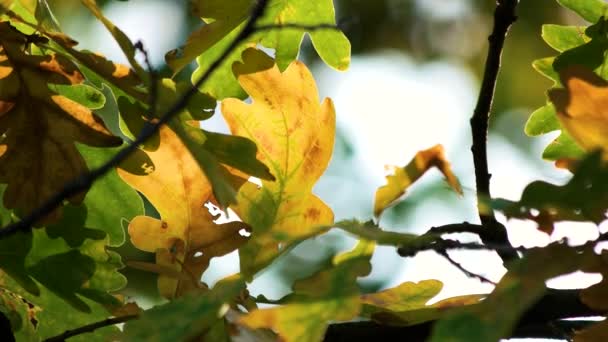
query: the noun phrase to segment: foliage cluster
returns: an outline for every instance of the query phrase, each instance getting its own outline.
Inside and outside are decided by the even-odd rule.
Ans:
[[[374,217],[365,222],[350,220],[334,222],[333,210],[311,191],[331,160],[337,115],[331,99],[320,100],[313,74],[297,57],[305,33],[322,60],[333,69],[346,70],[350,61],[350,42],[337,26],[332,0],[190,0],[192,13],[205,22],[191,34],[184,45],[166,53],[166,63],[176,75],[196,60],[197,66],[188,83],[160,77],[148,63],[144,44],[132,41],[103,14],[95,0],[80,1],[109,30],[130,63],[123,66],[93,52],[78,49],[77,42],[60,31],[47,1],[2,0],[0,28],[0,222],[0,321],[4,340],[32,341],[95,340],[154,341],[228,341],[233,339],[269,341],[318,341],[370,336],[435,341],[494,341],[511,336],[569,338],[579,341],[605,341],[608,337],[608,322],[570,321],[564,319],[607,314],[608,279],[583,290],[550,290],[545,285],[548,279],[577,271],[608,275],[607,254],[596,248],[608,235],[575,247],[562,240],[544,247],[528,249],[510,246],[504,225],[495,220],[494,212],[538,223],[538,229],[550,235],[557,221],[604,222],[608,203],[608,112],[608,20],[608,4],[601,0],[557,0],[591,25],[587,26],[543,25],[542,37],[559,55],[534,61],[533,68],[554,81],[546,105],[531,114],[525,133],[534,136],[561,129],[561,135],[546,148],[543,157],[572,172],[572,179],[562,186],[539,181],[529,184],[518,202],[491,197],[486,151],[488,120],[505,37],[516,16],[517,0],[498,0],[484,79],[471,125],[480,224],[458,223],[432,228],[423,235],[399,233],[380,227],[382,213],[402,198],[408,188],[433,167],[439,170],[455,193],[463,192],[440,144],[417,153],[407,165],[391,166],[391,172],[373,200]],[[404,283],[376,293],[363,293],[356,281],[371,272],[371,260],[377,245],[394,246],[402,257],[414,257],[419,251],[434,250],[469,276],[492,282],[467,270],[450,258],[449,249],[495,250],[502,257],[507,272],[490,293],[460,296],[429,304],[444,286],[438,279]],[[295,281],[290,295],[274,300],[249,294],[246,284],[302,241],[324,234],[333,228],[359,239],[353,249],[336,254],[320,269]],[[145,310],[121,292],[129,281],[120,271],[125,266],[157,274],[157,290],[167,302]],[[238,251],[241,271],[210,286],[200,281],[212,258]],[[218,103],[231,135],[204,130]],[[137,249],[154,255],[154,262],[133,261],[119,252],[128,239]],[[482,243],[467,243],[445,237],[448,233],[478,234]],[[230,209],[240,219],[221,223],[210,208]],[[154,209],[144,211],[144,200]]]

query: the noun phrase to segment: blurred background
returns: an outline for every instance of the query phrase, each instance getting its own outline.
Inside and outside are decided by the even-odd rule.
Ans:
[[[412,187],[403,201],[385,213],[380,223],[383,228],[403,232],[423,233],[432,226],[464,221],[477,222],[469,122],[477,97],[487,49],[487,37],[492,29],[494,0],[335,0],[338,23],[352,42],[352,63],[348,72],[337,72],[324,65],[306,40],[300,56],[311,68],[317,80],[321,97],[331,97],[335,102],[338,120],[337,137],[331,165],[314,191],[334,209],[336,220],[355,217],[364,220],[372,218],[372,200],[376,188],[384,183],[384,164],[405,165],[417,151],[441,143],[446,149],[448,157],[465,190],[464,196],[460,197],[450,190],[437,171],[431,171]],[[564,184],[570,175],[541,159],[542,150],[555,137],[556,133],[539,138],[526,137],[522,130],[530,113],[545,103],[545,91],[552,83],[533,70],[531,64],[533,60],[555,54],[540,37],[542,23],[583,24],[576,16],[560,7],[555,0],[521,1],[518,10],[518,18],[507,39],[492,113],[489,140],[489,163],[492,176],[492,196],[518,200],[525,185],[534,180],[541,179]],[[97,1],[103,5],[104,13],[129,35],[133,41],[141,40],[150,53],[153,63],[162,68],[164,52],[184,43],[188,33],[203,22],[188,13],[188,0],[151,0]],[[380,247],[374,257],[373,273],[361,281],[365,291],[372,291],[393,286],[405,281],[434,278],[446,282],[440,298],[457,294],[487,292],[493,287],[467,278],[434,253],[420,253],[416,258],[400,259],[393,248]],[[335,253],[348,248],[355,240],[342,233],[332,231],[324,236],[304,243],[280,260],[254,281],[251,292],[277,298],[287,293],[294,279],[312,273]],[[76,0],[50,1],[64,31],[79,41],[81,47],[100,52],[117,61],[125,61],[116,44],[102,26]],[[504,271],[496,255],[479,252],[453,252],[454,258],[463,262],[466,267],[497,282]],[[511,240],[516,245],[534,246],[547,244],[551,238],[535,230],[535,224],[513,220],[507,223]],[[238,271],[238,257],[234,254],[214,261],[203,279],[211,284],[222,276]],[[598,235],[593,225],[578,224],[574,242],[579,243]],[[220,114],[204,123],[207,130],[227,131]],[[599,281],[598,276],[578,276],[580,286]],[[563,238],[566,230],[559,225],[551,239]],[[553,287],[572,285],[563,279],[552,282]],[[177,75],[182,79],[189,79],[189,70]],[[167,69],[161,69],[164,75],[171,75]]]

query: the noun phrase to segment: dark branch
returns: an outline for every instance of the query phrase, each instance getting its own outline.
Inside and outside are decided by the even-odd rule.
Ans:
[[[397,249],[398,254],[403,257],[413,257],[418,253],[424,251],[432,250],[437,252],[449,250],[472,250],[495,251],[498,253],[508,253],[517,254],[517,252],[525,253],[528,249],[521,247],[514,247],[509,244],[482,243],[470,242],[462,242],[455,240],[438,238],[426,244],[402,246]]]
[[[191,98],[197,93],[199,88],[215,71],[240,44],[255,32],[255,23],[264,13],[268,0],[258,0],[253,7],[249,18],[244,27],[239,34],[217,59],[213,62],[198,81],[172,106],[155,123],[145,126],[135,140],[121,150],[103,165],[84,174],[67,184],[42,205],[18,222],[12,223],[0,229],[0,238],[8,236],[20,231],[28,230],[44,217],[63,204],[66,199],[88,189],[93,183],[122,162],[142,144],[159,130],[161,126],[169,121],[185,108]]]
[[[483,226],[474,224],[469,224],[471,223],[464,221],[466,222],[460,223],[449,224],[441,226],[431,227],[427,233],[428,234],[433,234],[440,235],[444,234],[465,233],[471,233],[479,235],[483,233]]]
[[[480,237],[484,243],[505,244],[509,243],[505,227],[497,221],[491,209],[487,207],[487,203],[490,198],[490,180],[491,176],[488,169],[487,152],[487,138],[490,114],[498,75],[500,67],[501,56],[506,35],[511,25],[516,19],[515,11],[519,0],[498,0],[494,15],[494,28],[489,38],[489,48],[481,87],[474,113],[470,121],[473,140],[472,151],[475,170],[478,208],[480,220],[485,229]],[[505,262],[517,258],[517,254],[513,252],[499,251],[498,253]]]
[[[126,322],[137,318],[139,315],[128,315],[119,317],[110,318],[71,330],[68,330],[61,334],[56,336],[45,339],[43,342],[63,342],[67,339],[72,337],[86,333],[89,333],[101,328],[117,324]]]

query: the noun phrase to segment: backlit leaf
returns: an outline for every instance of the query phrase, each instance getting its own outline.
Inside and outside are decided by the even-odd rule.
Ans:
[[[549,24],[542,25],[542,37],[547,44],[557,51],[561,52],[584,44],[590,40],[585,34],[585,27],[577,26],[568,26]]]
[[[608,107],[608,82],[586,68],[579,66],[571,66],[559,73],[566,89],[552,89],[549,93],[549,97],[555,106],[560,123],[582,148],[589,151],[599,148],[608,151]]]
[[[174,269],[178,273],[184,274],[184,278],[177,278],[164,273],[159,276],[159,289],[162,295],[168,298],[179,296],[191,290],[198,288],[201,275],[208,266],[210,259],[215,256],[223,255],[237,248],[247,240],[238,233],[246,227],[240,222],[217,224],[213,222],[214,218],[204,204],[209,201],[214,202],[211,185],[199,166],[186,147],[169,127],[162,127],[160,131],[160,144],[155,151],[145,151],[151,160],[128,168],[124,163],[118,171],[120,177],[144,195],[154,206],[160,214],[161,220],[146,216],[138,216],[129,223],[129,235],[132,242],[139,249],[156,254],[157,264]]]
[[[207,20],[207,24],[193,33],[184,47],[169,52],[166,56],[167,62],[175,72],[180,70],[197,56],[199,67],[192,76],[194,83],[207,70],[211,62],[219,56],[242,28],[252,2],[248,0],[241,0],[237,2],[213,1],[195,0],[200,16],[214,20]],[[221,100],[227,97],[244,98],[245,94],[241,90],[231,70],[232,63],[240,61],[241,53],[248,47],[254,47],[258,43],[275,50],[277,64],[282,72],[297,56],[305,33],[303,29],[279,28],[254,34],[234,52],[205,84],[202,90]],[[257,21],[259,26],[288,24],[311,25],[332,25],[336,24],[333,2],[329,0],[310,1],[306,0],[270,0],[264,16]],[[345,70],[350,62],[350,43],[344,34],[336,29],[320,29],[308,32],[314,48],[325,63],[338,70]]]
[[[268,180],[275,180],[266,165],[256,158],[257,148],[253,142],[245,138],[205,131],[198,128],[199,120],[206,120],[212,115],[216,105],[216,100],[203,93],[197,92],[188,105],[175,119],[170,121],[169,125],[182,141],[202,169],[212,186],[214,196],[221,208],[225,208],[235,202],[236,189],[227,177],[226,165],[242,171],[252,176]],[[162,114],[171,108],[191,86],[185,83],[177,83],[169,79],[162,79],[159,85],[159,110]]]
[[[604,16],[608,10],[608,5],[605,1],[601,0],[558,0],[556,1],[565,7],[570,9],[580,15],[581,17],[589,22],[596,23],[600,18],[600,17]]]
[[[588,27],[582,27],[551,25],[543,25],[543,39],[552,47],[562,53],[558,56],[540,59],[533,62],[533,67],[542,74],[553,81],[553,88],[561,86],[563,79],[560,73],[574,65],[581,65],[593,70],[602,77],[608,77],[608,67],[605,56],[608,45],[605,38],[608,31],[608,22],[603,19]],[[563,132],[543,151],[543,158],[551,160],[557,160],[556,165],[563,167],[568,165],[569,161],[580,159],[584,154],[580,147],[576,144],[567,130],[558,124],[554,106],[548,105],[534,112],[530,117],[526,126],[526,133],[530,135],[538,135],[559,129]]]
[[[10,322],[11,327],[16,340],[19,341],[39,341],[36,329],[38,325],[38,319],[37,315],[40,310],[40,308],[28,302],[25,298],[6,289],[0,287],[0,311]]]
[[[98,5],[96,0],[81,0],[82,4],[89,9],[90,12],[100,21],[101,21],[106,28],[116,41],[127,59],[140,78],[147,81],[147,74],[135,59],[135,55],[137,51],[135,47],[129,38],[122,30],[112,23],[108,18],[104,16]]]
[[[5,21],[0,26],[0,83],[1,87],[0,98],[1,109],[0,120],[0,130],[5,136],[0,143],[0,182],[8,184],[4,197],[4,203],[7,208],[16,209],[19,214],[28,213],[39,206],[68,182],[87,170],[84,161],[76,149],[74,143],[79,142],[94,146],[115,146],[121,144],[121,139],[112,136],[99,119],[86,107],[50,90],[48,84],[77,85],[83,82],[83,77],[74,64],[59,55],[36,56],[25,53],[26,36],[17,31]],[[72,203],[78,203],[85,197],[81,194],[70,199]],[[60,214],[57,210],[48,216],[47,220],[57,219]]]
[[[361,300],[364,305],[362,315],[384,324],[405,326],[424,322],[437,319],[444,315],[449,313],[451,309],[477,304],[486,295],[466,295],[446,299],[431,305],[426,304],[439,293],[443,286],[441,282],[437,280],[424,280],[417,283],[409,282],[405,282],[395,287],[375,293],[367,294],[361,296]]]
[[[98,75],[104,80],[117,87],[134,98],[144,101],[147,99],[146,93],[136,87],[142,84],[141,78],[131,69],[123,64],[115,63],[98,54],[84,50],[78,50],[73,47],[77,43],[65,34],[54,33],[45,33],[70,56],[75,59],[81,64]],[[101,89],[101,84],[96,85]]]
[[[573,248],[558,244],[553,244],[543,248],[538,248],[527,252],[524,258],[516,261],[508,266],[508,271],[488,297],[479,304],[456,311],[435,324],[430,342],[439,342],[464,341],[471,342],[493,342],[508,337],[521,315],[546,292],[546,281],[551,278],[576,271],[587,259],[594,258],[594,253],[590,249],[581,254]]]
[[[371,270],[370,259],[375,247],[374,243],[362,240],[355,247],[352,251],[335,256],[331,265],[307,278],[296,281],[293,286],[294,300],[280,307],[255,310],[240,319],[240,323],[250,328],[269,328],[276,332],[286,342],[297,341],[308,342],[321,341],[330,322],[351,320],[359,314],[361,306],[356,278],[367,275]]]
[[[379,217],[384,210],[391,205],[403,195],[408,187],[417,180],[432,167],[435,167],[443,173],[448,183],[457,193],[462,194],[462,190],[457,178],[453,173],[450,165],[445,156],[443,146],[436,145],[426,150],[419,151],[413,159],[404,167],[390,166],[390,174],[386,177],[387,184],[379,188],[376,193],[374,203],[374,216]]]
[[[502,211],[507,217],[529,219],[536,221],[539,225],[539,229],[548,233],[552,233],[554,222],[563,221],[590,221],[598,224],[606,219],[606,210],[608,210],[608,182],[604,181],[608,178],[608,168],[602,161],[599,154],[595,153],[584,159],[577,167],[573,176],[566,185],[556,185],[541,181],[532,182],[525,188],[519,201],[515,202],[499,199],[494,201],[495,209]]]
[[[147,310],[136,320],[128,322],[125,326],[124,333],[126,341],[151,341],[166,342],[195,340],[218,341],[217,339],[205,338],[209,336],[209,330],[218,325],[225,334],[224,321],[224,316],[227,310],[227,305],[231,304],[241,291],[245,290],[245,282],[241,278],[233,276],[220,281],[210,290],[200,293],[187,295],[160,306]]]
[[[304,64],[296,61],[282,73],[274,66],[262,71],[250,72],[251,68],[258,71],[258,65],[270,65],[271,59],[263,53],[254,49],[245,51],[243,64],[236,64],[234,68],[241,84],[253,100],[251,105],[236,99],[225,99],[222,104],[222,112],[233,134],[254,140],[258,147],[258,159],[267,164],[277,181],[262,181],[262,188],[251,182],[244,184],[237,196],[237,204],[234,209],[242,220],[253,228],[252,238],[240,249],[241,271],[249,277],[267,265],[291,244],[314,231],[316,226],[332,224],[333,214],[330,208],[312,193],[312,188],[327,167],[333,149],[335,130],[335,113],[332,101],[326,98],[320,105],[316,86],[311,74]]]

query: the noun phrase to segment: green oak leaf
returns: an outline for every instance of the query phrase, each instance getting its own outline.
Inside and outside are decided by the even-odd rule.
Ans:
[[[542,31],[541,35],[544,41],[551,47],[557,51],[560,52],[582,45],[588,42],[591,39],[585,35],[585,27],[581,26],[567,26],[551,24],[546,24],[542,26]]]
[[[608,12],[608,5],[605,1],[601,0],[556,0],[559,4],[573,11],[587,21],[594,23],[598,21],[600,17],[605,16]]]
[[[68,98],[85,106],[90,109],[99,109],[103,107],[106,101],[103,93],[90,85],[82,84],[72,85],[48,84],[49,88],[53,91],[58,93]]]
[[[0,288],[0,311],[9,321],[14,336],[17,341],[26,341],[31,342],[40,340],[36,329],[38,325],[38,319],[37,315],[40,309],[19,295],[9,290]]]
[[[532,182],[524,190],[520,200],[515,202],[502,199],[493,200],[495,209],[502,211],[508,218],[516,218],[531,219],[539,223],[539,229],[546,231],[552,231],[554,222],[561,221],[590,221],[598,224],[606,219],[606,212],[608,208],[608,182],[604,181],[608,178],[608,167],[602,163],[601,153],[593,153],[581,161],[569,182],[564,185],[556,185],[541,181]]]
[[[209,68],[212,62],[216,60],[236,37],[243,27],[252,1],[242,0],[235,3],[219,1],[206,2],[199,0],[198,14],[207,20],[207,24],[193,34],[182,48],[171,51],[166,55],[167,62],[176,73],[196,57],[199,66],[191,76],[194,84]],[[297,28],[277,28],[255,34],[239,46],[223,63],[203,86],[201,90],[210,94],[219,100],[229,97],[243,98],[247,96],[240,87],[231,69],[233,63],[241,61],[241,55],[244,50],[259,43],[268,48],[275,50],[275,58],[280,70],[285,70],[290,63],[297,58],[305,31]],[[290,24],[311,26],[323,24],[336,25],[334,6],[331,0],[310,1],[306,0],[270,0],[265,15],[255,23],[259,26]],[[338,70],[346,70],[350,63],[350,42],[340,30],[328,28],[308,31],[314,48],[325,63]]]
[[[587,27],[554,25],[550,24],[543,25],[542,36],[546,43],[560,53],[558,56],[538,59],[533,62],[533,68],[553,82],[552,88],[561,87],[561,82],[559,72],[572,65],[583,65],[593,70],[603,78],[608,78],[608,64],[605,57],[608,46],[608,21],[598,16],[596,23]],[[534,111],[529,118],[525,127],[525,133],[530,136],[537,136],[561,129],[561,134],[547,146],[543,153],[543,158],[550,160],[578,160],[584,156],[584,152],[561,126],[556,115],[555,107],[550,102]],[[579,8],[582,4],[576,1],[560,1],[567,7]]]
[[[153,341],[164,342],[200,340],[218,341],[210,337],[226,336],[226,328],[224,324],[224,316],[229,306],[234,300],[245,288],[245,281],[236,275],[219,281],[212,289],[201,293],[192,293],[176,299],[166,304],[154,307],[146,311],[136,320],[131,321],[125,324],[124,335],[126,341]]]
[[[111,246],[121,246],[126,239],[121,222],[143,213],[143,204],[138,194],[118,178],[116,171],[112,171],[93,184],[81,206],[67,205],[61,221],[45,228],[35,230],[31,233],[19,233],[0,241],[0,250],[10,257],[0,258],[0,286],[20,295],[41,310],[37,315],[39,335],[44,338],[59,334],[66,330],[106,318],[109,314],[103,305],[120,303],[108,293],[117,290],[126,285],[126,279],[118,271],[123,265],[118,254],[107,249]],[[118,149],[102,149],[79,145],[79,151],[85,159],[88,167],[96,167],[115,154]],[[98,341],[107,340],[108,336],[104,332],[114,332],[114,327],[100,331]],[[87,340],[86,335],[76,340]]]
[[[325,24],[336,25],[335,12],[332,0],[319,0],[315,1],[301,0],[275,0],[270,2],[264,17],[259,20],[258,25],[278,25],[292,23],[311,26]],[[338,70],[346,70],[350,63],[350,43],[344,34],[338,30],[326,29],[308,31],[313,46],[323,61],[328,65]],[[299,29],[284,28],[272,30],[266,33],[261,41],[262,45],[276,50],[275,60],[280,70],[284,71],[291,62],[297,58],[300,46],[305,32]]]
[[[547,103],[546,105],[534,111],[531,115],[526,124],[525,129],[525,133],[530,136],[537,136],[541,135],[557,130],[561,129],[561,127],[558,120],[557,121],[555,106],[551,103]]]
[[[56,336],[66,331],[106,319],[110,314],[104,306],[92,300],[85,297],[79,298],[90,310],[85,314],[81,311],[76,309],[61,297],[44,287],[38,296],[32,295],[23,289],[10,277],[0,269],[0,286],[18,295],[33,306],[36,322],[36,332],[39,339],[25,340],[23,341],[37,341]],[[97,329],[94,334],[85,334],[70,338],[70,342],[102,342],[110,340],[119,330],[114,326]],[[18,338],[21,333],[31,335],[28,332],[24,331],[25,327],[16,332]]]

